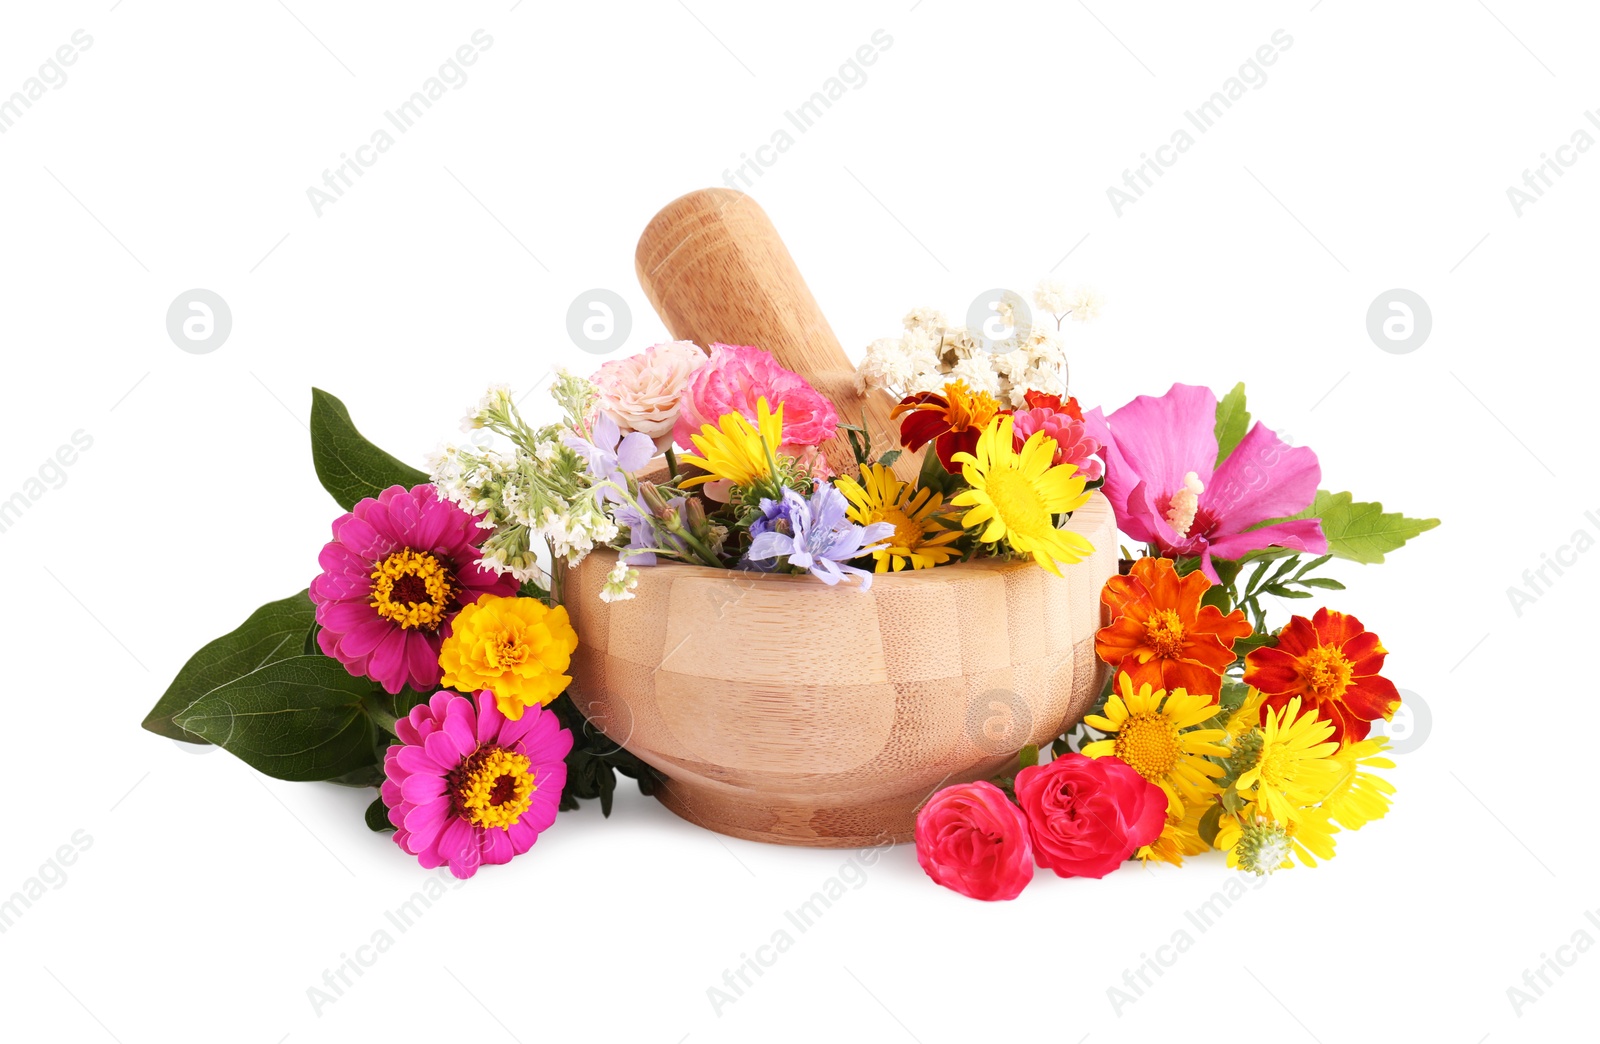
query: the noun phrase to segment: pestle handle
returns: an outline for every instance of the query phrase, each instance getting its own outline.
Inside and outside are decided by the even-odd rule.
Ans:
[[[748,195],[725,187],[694,191],[666,205],[645,228],[636,250],[636,269],[642,288],[674,338],[692,341],[708,349],[712,342],[753,346],[769,352],[783,366],[803,376],[836,407],[841,423],[860,424],[864,413],[876,456],[897,445],[898,424],[888,417],[895,400],[880,390],[857,391],[854,369],[767,214]],[[821,447],[835,472],[854,471],[854,457],[843,431]],[[920,454],[905,453],[893,468],[902,479],[914,480],[920,466]]]

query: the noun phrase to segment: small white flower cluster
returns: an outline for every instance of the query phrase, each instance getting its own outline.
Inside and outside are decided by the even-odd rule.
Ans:
[[[510,573],[520,581],[548,583],[534,550],[540,540],[547,544],[553,556],[574,567],[595,547],[609,543],[618,536],[618,526],[604,511],[588,481],[583,460],[561,442],[559,425],[531,431],[521,418],[506,387],[493,386],[462,424],[465,431],[484,427],[511,440],[512,452],[447,445],[429,458],[430,477],[440,496],[481,517],[478,527],[494,531],[483,544],[479,564],[498,573]]]
[[[606,602],[624,601],[634,598],[640,577],[638,570],[627,565],[626,560],[619,557],[618,562],[608,574],[600,592],[600,598]]]
[[[904,333],[871,342],[857,371],[857,388],[880,388],[899,398],[920,393],[941,391],[946,383],[961,379],[970,390],[987,392],[1012,407],[1024,406],[1024,393],[1028,390],[1065,396],[1068,392],[1068,369],[1060,329],[1063,320],[1087,321],[1098,316],[1103,299],[1091,288],[1068,289],[1058,281],[1046,278],[1034,293],[1035,306],[1055,319],[1053,325],[1036,317],[1030,322],[1017,312],[1022,299],[1009,294],[998,305],[998,317],[1013,333],[1009,338],[989,344],[963,326],[951,326],[940,311],[916,307],[903,318]]]

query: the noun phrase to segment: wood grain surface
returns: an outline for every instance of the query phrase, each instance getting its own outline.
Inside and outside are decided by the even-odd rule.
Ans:
[[[635,599],[607,604],[598,596],[616,552],[594,552],[567,576],[564,600],[581,641],[572,665],[572,699],[597,728],[669,777],[660,799],[681,817],[724,834],[762,841],[825,847],[853,847],[911,840],[916,809],[940,786],[995,775],[1028,743],[1044,745],[1083,717],[1108,676],[1093,652],[1094,633],[1104,622],[1099,590],[1117,568],[1115,521],[1109,505],[1098,493],[1067,524],[1092,542],[1096,552],[1056,578],[1032,562],[990,559],[876,576],[869,590],[827,586],[809,576],[771,575],[669,563],[643,568]]]

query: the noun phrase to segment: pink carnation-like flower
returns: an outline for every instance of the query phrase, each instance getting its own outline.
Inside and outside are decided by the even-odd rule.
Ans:
[[[573,745],[572,735],[553,714],[535,703],[515,722],[499,713],[493,693],[482,691],[476,702],[451,692],[439,692],[394,724],[399,743],[388,747],[381,793],[398,845],[430,870],[445,864],[456,878],[470,878],[482,864],[502,864],[527,851],[556,818],[566,776],[565,757]]]
[[[816,446],[834,435],[839,421],[834,406],[799,375],[782,367],[770,354],[757,348],[713,343],[710,360],[693,374],[686,387],[673,439],[682,447],[691,447],[690,437],[707,424],[715,425],[722,416],[737,412],[756,425],[758,400],[763,397],[783,409],[783,451],[797,456],[802,448]]]
[[[665,449],[678,418],[683,393],[691,377],[708,360],[705,352],[690,341],[672,341],[655,345],[638,354],[603,364],[590,379],[599,389],[598,408],[619,424],[624,434],[642,432],[655,442],[657,449]]]
[[[1014,412],[1014,445],[1018,450],[1034,432],[1042,430],[1058,445],[1053,461],[1057,465],[1065,463],[1074,465],[1086,481],[1094,482],[1103,476],[1103,463],[1095,456],[1101,448],[1099,441],[1088,435],[1085,423],[1069,414],[1042,407]]]
[[[437,687],[442,676],[438,661],[440,644],[457,612],[485,594],[512,595],[519,586],[515,578],[478,567],[479,545],[489,532],[476,526],[479,518],[440,498],[431,484],[421,484],[409,490],[397,485],[359,503],[332,523],[333,540],[325,545],[318,559],[323,571],[310,585],[310,598],[317,605],[318,643],[324,653],[339,660],[354,677],[368,676],[393,694],[405,687],[424,692]]]
[[[1027,819],[996,785],[980,781],[948,787],[934,795],[916,816],[915,837],[918,862],[935,882],[969,897],[989,901],[1014,899],[1034,877],[1034,858]]]

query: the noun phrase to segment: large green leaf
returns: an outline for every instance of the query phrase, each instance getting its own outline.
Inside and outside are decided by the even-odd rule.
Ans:
[[[1398,513],[1385,513],[1380,503],[1354,502],[1351,492],[1334,493],[1319,489],[1312,504],[1292,519],[1319,518],[1329,545],[1328,550],[1334,556],[1366,564],[1383,563],[1385,554],[1399,548],[1412,538],[1439,525],[1440,519],[1412,519]]]
[[[356,429],[344,404],[337,397],[314,387],[310,424],[314,466],[322,485],[346,511],[362,499],[376,496],[383,490],[396,484],[409,488],[428,480],[428,476],[373,445]]]
[[[303,781],[329,780],[362,770],[376,761],[376,726],[361,704],[375,690],[372,681],[351,677],[339,662],[324,655],[300,656],[275,661],[206,693],[173,717],[178,726],[218,745],[265,774],[284,780]]]
[[[1215,434],[1218,448],[1217,467],[1231,454],[1247,433],[1251,418],[1246,408],[1245,384],[1241,381],[1218,402],[1215,421]]]
[[[173,717],[209,692],[273,662],[310,651],[305,647],[314,624],[314,607],[304,590],[297,594],[259,607],[240,627],[202,647],[189,659],[142,724],[145,729],[172,739],[202,744],[207,740],[174,724]]]

